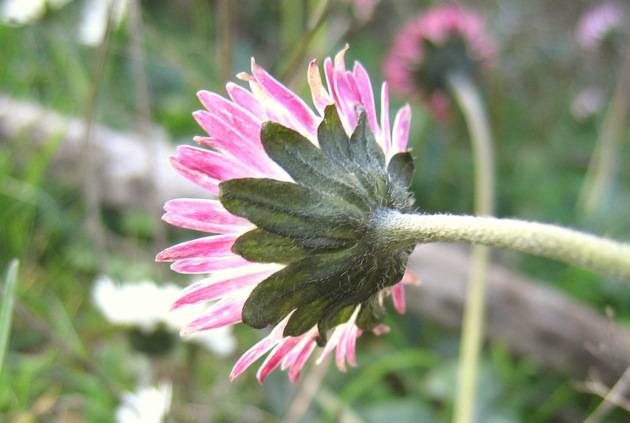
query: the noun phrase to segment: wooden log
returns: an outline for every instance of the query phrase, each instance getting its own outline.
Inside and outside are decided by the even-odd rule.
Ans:
[[[569,372],[576,378],[584,379],[588,374],[608,383],[614,382],[630,364],[630,331],[627,327],[614,324],[605,314],[572,298],[547,284],[526,277],[498,264],[492,264],[489,270],[487,300],[486,333],[487,340],[503,342],[517,355],[534,357],[547,366]],[[461,325],[470,257],[466,246],[450,244],[431,244],[417,247],[410,259],[410,267],[422,281],[421,285],[407,289],[407,302],[410,312],[439,323],[451,329],[459,329]]]

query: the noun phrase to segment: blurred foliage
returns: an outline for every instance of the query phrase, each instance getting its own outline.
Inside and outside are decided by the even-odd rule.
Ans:
[[[297,392],[282,372],[275,372],[261,389],[252,368],[230,384],[228,371],[239,355],[258,340],[258,334],[242,326],[235,329],[241,347],[233,357],[218,358],[189,344],[177,343],[168,357],[148,359],[133,349],[123,330],[109,326],[89,299],[92,280],[105,268],[124,281],[148,277],[159,281],[184,279],[151,262],[160,248],[147,221],[158,211],[101,210],[109,244],[104,256],[98,254],[86,223],[87,205],[79,184],[48,177],[59,141],[34,148],[25,132],[12,141],[0,140],[0,269],[4,270],[13,256],[21,261],[16,309],[8,354],[0,381],[0,421],[111,421],[121,392],[134,389],[137,376],[150,360],[157,377],[174,381],[174,397],[170,421],[273,422],[281,421]],[[594,61],[578,49],[572,37],[575,24],[588,1],[473,1],[486,19],[491,33],[500,43],[499,66],[486,76],[484,86],[497,146],[499,214],[568,225],[630,241],[630,165],[619,169],[611,203],[595,219],[583,219],[575,211],[575,202],[603,117],[603,111],[580,122],[570,113],[571,102],[582,88],[597,83],[608,95],[613,91],[620,54]],[[142,2],[144,64],[149,89],[152,120],[164,128],[174,140],[185,142],[200,131],[189,113],[200,107],[194,93],[202,88],[224,93],[224,71],[232,75],[249,68],[249,58],[255,55],[261,65],[278,74],[290,74],[290,58],[301,42],[301,32],[290,39],[285,31],[305,31],[317,1],[231,1],[231,64],[221,60],[219,0]],[[302,422],[450,421],[452,406],[458,337],[426,322],[390,313],[387,323],[393,331],[385,337],[363,336],[358,343],[358,366],[345,374],[331,370]],[[84,116],[91,91],[96,88],[96,121],[118,128],[134,131],[139,117],[126,21],[113,33],[106,51],[106,66],[98,87],[92,86],[99,49],[78,44],[75,38],[82,2],[75,1],[28,26],[0,25],[0,92],[27,99],[69,116]],[[514,358],[503,345],[490,345],[482,361],[479,422],[580,422],[600,401],[599,397],[578,392],[566,376],[545,371],[534,358]],[[469,213],[472,207],[471,160],[466,131],[458,115],[451,125],[434,122],[420,104],[414,104],[412,140],[418,170],[414,186],[419,207],[426,211]],[[306,66],[312,56],[321,60],[349,42],[348,58],[362,61],[379,87],[381,62],[394,33],[407,18],[432,2],[382,1],[371,21],[358,22],[344,1],[332,1],[333,12],[308,45],[291,85],[304,95]],[[500,252],[498,258],[601,309],[611,307],[620,321],[630,321],[630,292],[625,285],[588,272],[545,260]],[[627,421],[628,415],[617,409],[607,422]],[[619,157],[630,157],[627,131]]]

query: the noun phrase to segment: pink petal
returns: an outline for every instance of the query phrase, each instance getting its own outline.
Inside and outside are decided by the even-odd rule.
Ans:
[[[163,220],[173,225],[190,229],[212,233],[243,233],[255,227],[248,220],[229,213],[221,204],[219,200],[199,199],[175,199],[167,202],[164,207],[165,213],[162,217]]]
[[[374,96],[371,82],[368,74],[364,67],[359,62],[355,62],[354,69],[354,74],[356,79],[357,85],[361,100],[361,103],[366,111],[369,124],[377,140],[382,138],[381,129],[378,125],[377,121]]]
[[[173,261],[185,258],[202,258],[216,256],[224,256],[228,254],[233,254],[231,248],[235,241],[241,235],[237,234],[227,234],[225,235],[219,235],[204,237],[181,243],[166,249],[157,255],[157,260],[161,262]]]
[[[217,152],[206,150],[184,145],[177,148],[177,156],[171,158],[171,164],[177,171],[188,179],[214,194],[218,196],[218,184],[225,180],[247,176],[252,173],[243,164],[229,157]]]
[[[406,309],[405,307],[404,288],[404,283],[400,282],[392,287],[392,296],[394,304],[399,313],[404,314]]]
[[[354,324],[348,334],[346,341],[346,349],[347,351],[346,356],[347,360],[350,365],[355,367],[357,366],[355,350],[356,344],[356,339],[360,332],[360,330]]]
[[[251,66],[252,72],[254,76],[267,93],[272,97],[280,104],[285,107],[297,122],[305,129],[307,133],[315,134],[319,123],[312,110],[306,105],[302,99],[279,82],[263,69],[256,64],[252,57]]]
[[[283,332],[289,318],[286,318],[277,325],[268,336],[264,338],[247,351],[238,361],[235,365],[230,375],[230,380],[234,380],[239,375],[253,363],[265,354],[271,349],[278,344],[278,343],[283,337]]]
[[[218,255],[206,258],[197,258],[181,259],[177,261],[170,266],[173,271],[184,274],[200,274],[244,266],[251,263],[245,259],[238,255],[233,253],[229,254],[226,253],[223,257]]]
[[[200,238],[190,241],[178,244],[163,251],[156,256],[156,261],[175,261],[171,268],[179,273],[194,274],[211,272],[228,268],[238,267],[251,263],[231,251],[232,246],[240,234],[228,234]]]
[[[213,329],[225,326],[236,324],[242,322],[242,309],[247,297],[237,296],[239,297],[228,298],[221,300],[208,309],[205,315],[198,318],[180,330],[180,336],[185,336],[196,332]]]
[[[339,342],[337,346],[336,353],[336,362],[338,369],[342,372],[347,372],[347,369],[345,365],[346,352],[346,348],[347,344],[346,343],[348,332],[352,327],[353,325],[346,326],[346,324],[343,328]]]
[[[324,88],[319,70],[315,60],[310,63],[308,70],[308,81],[312,96],[313,102],[320,115],[324,114],[325,107],[335,102],[330,96],[327,90]]]
[[[237,144],[235,145],[233,139],[228,139],[196,136],[193,140],[200,144],[209,146],[221,152],[225,153],[226,161],[233,163],[238,163],[240,175],[239,177],[267,177],[280,180],[293,181],[288,174],[274,162],[270,158],[264,150],[261,145],[245,150]],[[202,111],[200,113],[207,113]]]
[[[242,87],[231,82],[228,82],[226,86],[228,93],[234,102],[238,104],[246,110],[247,110],[251,113],[257,118],[261,121],[265,121],[266,117],[258,101],[251,92]]]
[[[199,124],[212,138],[196,138],[195,141],[205,143],[225,153],[263,173],[269,166],[267,162],[271,161],[267,156],[260,141],[260,126],[258,127],[256,135],[252,137],[247,137],[238,131],[221,117],[203,110],[198,110],[192,114]]]
[[[279,269],[277,267],[270,269],[265,269],[265,266],[245,266],[240,269],[242,273],[234,275],[235,272],[223,271],[225,272],[218,272],[207,278],[192,285],[184,290],[180,298],[175,301],[170,310],[174,310],[183,306],[194,304],[205,301],[210,301],[222,297],[246,287],[256,285]],[[260,270],[261,268],[266,270]]]
[[[208,91],[198,91],[198,97],[204,106],[210,113],[219,117],[228,127],[253,144],[258,146],[258,143],[262,121],[243,108],[219,95]],[[210,135],[217,136],[214,134],[210,133]]]
[[[266,378],[282,361],[289,352],[297,345],[301,338],[299,337],[289,337],[287,338],[283,338],[267,358],[257,373],[257,377],[260,383],[263,384]]]
[[[289,378],[294,385],[298,383],[301,372],[301,370],[308,359],[312,353],[316,346],[316,341],[312,339],[303,347],[296,359],[289,372]]]
[[[332,62],[330,58],[326,58],[324,62],[324,69],[327,83],[332,97],[334,101],[337,106],[337,110],[341,121],[347,134],[351,134],[354,128],[355,127],[351,126],[345,113],[345,110],[340,107],[341,103],[342,103],[339,96],[337,85],[338,82],[336,77],[336,73]]]
[[[384,149],[385,155],[389,157],[389,153],[391,146],[391,137],[389,115],[389,95],[387,82],[383,82],[382,86],[381,95],[381,127],[383,136],[380,142]]]
[[[406,151],[410,127],[411,117],[411,107],[407,104],[399,110],[395,118],[393,129],[393,136],[392,145],[393,151],[390,151],[390,157],[395,154],[401,152]]]
[[[374,329],[372,331],[374,334],[379,335],[385,334],[390,332],[390,328],[387,326],[383,325],[379,325]]]
[[[297,337],[301,340],[285,357],[282,362],[281,369],[282,371],[293,365],[299,356],[302,350],[306,344],[312,341],[317,335],[317,330],[316,326],[307,332]]]
[[[332,334],[329,338],[324,350],[315,363],[320,364],[328,356],[333,349],[337,346],[342,334],[344,324],[334,328]]]
[[[419,285],[422,283],[421,282],[417,276],[411,269],[407,268],[401,282],[405,284]]]

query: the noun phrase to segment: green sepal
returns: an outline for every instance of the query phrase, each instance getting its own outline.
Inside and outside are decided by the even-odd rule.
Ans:
[[[283,332],[283,336],[298,336],[306,332],[315,326],[326,309],[329,307],[332,300],[327,297],[321,297],[297,309],[291,316]]]
[[[318,322],[318,327],[319,335],[316,341],[319,346],[325,346],[328,339],[328,332],[332,329],[348,321],[357,307],[357,305],[353,304],[342,308],[336,306],[334,310],[328,310]]]
[[[347,170],[358,183],[369,197],[378,205],[383,193],[382,188],[385,183],[384,157],[382,151],[376,142],[367,123],[365,111],[361,113],[358,124],[351,138],[348,137],[340,119],[335,105],[328,105],[325,110],[324,118],[318,129],[318,141],[323,152],[332,160]],[[364,151],[369,146],[369,151]],[[382,156],[382,164],[379,156]],[[377,169],[380,163],[381,169]]]
[[[318,141],[321,148],[328,156],[343,163],[351,162],[353,158],[350,149],[350,139],[347,135],[344,129],[335,105],[329,105],[325,107],[324,118],[318,128]]]
[[[355,176],[337,162],[333,160],[314,144],[297,132],[274,122],[268,121],[263,124],[261,132],[261,141],[268,155],[285,170],[298,183],[323,193],[334,194],[365,210],[370,208],[370,199],[365,196],[366,192]]]
[[[388,165],[388,173],[392,181],[399,184],[405,188],[409,188],[413,180],[415,168],[412,156],[410,152],[401,152],[392,156]]]
[[[385,157],[383,151],[376,141],[369,125],[366,113],[362,112],[359,116],[359,120],[355,129],[350,138],[350,148],[353,159],[352,162],[353,168],[352,170],[376,199],[382,198],[387,193],[387,177],[385,167]]]
[[[245,303],[242,314],[243,322],[251,327],[259,329],[277,323],[291,312],[319,299],[341,295],[346,291],[352,289],[352,283],[351,273],[355,274],[361,266],[362,255],[357,255],[353,248],[339,252],[315,256],[311,256],[291,263],[281,270],[273,274],[256,286]]]
[[[372,331],[384,321],[386,314],[384,307],[380,305],[378,297],[375,295],[363,304],[358,314],[356,323],[359,328],[365,331]]]
[[[229,212],[247,219],[261,228],[273,233],[293,238],[304,239],[315,237],[335,240],[344,245],[348,240],[358,240],[365,231],[364,213],[355,206],[334,195],[324,194],[298,184],[263,178],[245,178],[225,181],[220,184],[220,201]]]
[[[383,150],[378,144],[369,125],[365,111],[362,111],[359,115],[359,119],[355,129],[350,138],[350,150],[355,162],[365,168],[369,168],[372,171],[382,172],[385,167],[385,156]]]
[[[301,259],[310,255],[320,254],[334,251],[351,244],[347,243],[341,243],[337,240],[321,237],[315,238],[299,239],[291,238],[271,233],[259,228],[250,231],[240,236],[235,242],[231,250],[240,255],[249,261],[267,263],[287,263]]]

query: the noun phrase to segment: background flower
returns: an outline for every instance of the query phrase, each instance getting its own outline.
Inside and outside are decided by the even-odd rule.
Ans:
[[[172,385],[170,382],[162,381],[157,388],[152,386],[139,387],[136,392],[123,392],[121,399],[121,403],[115,412],[115,415],[117,423],[159,423],[163,422],[170,409],[172,396]]]
[[[136,328],[145,335],[149,335],[163,327],[170,333],[177,333],[182,326],[204,310],[204,305],[199,305],[171,312],[169,311],[172,299],[180,293],[181,288],[173,284],[156,285],[153,281],[145,280],[134,283],[117,283],[108,277],[101,274],[94,283],[92,294],[93,301],[108,321],[116,325],[132,328]],[[219,356],[228,356],[235,350],[235,341],[231,333],[231,328],[225,327],[203,334],[197,334],[183,339],[197,343]]]
[[[448,114],[449,98],[446,77],[449,72],[461,72],[473,77],[482,69],[486,69],[494,65],[496,50],[494,44],[484,31],[484,23],[481,16],[458,5],[452,4],[434,8],[420,14],[405,25],[396,36],[384,62],[384,74],[394,91],[403,96],[415,96],[426,100],[435,115],[442,118]]]
[[[583,14],[578,23],[576,33],[576,38],[579,45],[586,50],[594,50],[601,47],[611,37],[617,32],[623,31],[628,24],[628,14],[626,9],[619,2],[613,1],[609,1],[597,5],[589,9]]]

